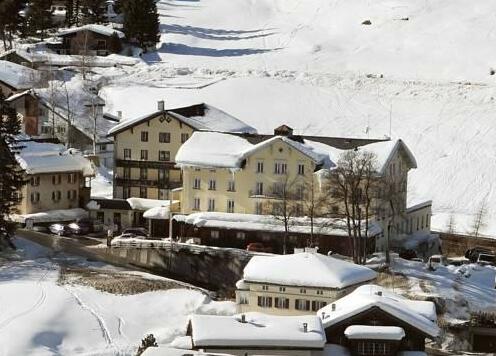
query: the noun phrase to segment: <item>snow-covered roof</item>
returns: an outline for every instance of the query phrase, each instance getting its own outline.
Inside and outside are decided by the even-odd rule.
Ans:
[[[380,174],[383,174],[390,161],[394,156],[401,148],[405,153],[410,161],[410,168],[417,168],[417,163],[415,158],[413,154],[403,140],[399,139],[395,141],[382,141],[369,144],[362,147],[361,149],[365,151],[374,153],[376,157],[377,168],[378,168]]]
[[[299,316],[275,316],[252,312],[230,316],[192,315],[191,322],[193,343],[195,347],[251,347],[255,346],[268,349],[275,348],[291,348],[322,349],[326,341],[326,337],[319,318],[313,315]],[[304,323],[307,323],[307,331],[304,330]],[[245,318],[245,322],[242,322],[242,314]]]
[[[23,142],[19,144],[24,147],[15,156],[20,167],[28,174],[58,173],[67,172],[80,172],[86,177],[94,176],[95,169],[91,161],[86,158],[77,150],[73,149],[65,150],[64,146],[47,143]]]
[[[410,213],[415,211],[430,207],[432,206],[432,200],[429,200],[424,202],[416,204],[407,208],[406,211],[406,213]]]
[[[202,103],[185,107],[171,109],[167,109],[162,111],[158,111],[148,115],[132,119],[124,120],[109,131],[107,135],[114,135],[137,125],[148,121],[160,115],[168,114],[196,130],[227,132],[244,133],[256,133],[256,129],[252,127],[240,120],[210,105]]]
[[[3,60],[0,60],[0,81],[17,90],[22,90],[32,88],[39,81],[41,77],[39,72],[35,70],[29,68],[15,63]]]
[[[97,33],[103,35],[108,36],[112,36],[115,32],[120,39],[125,38],[125,34],[120,31],[110,27],[97,24],[89,24],[83,26],[66,29],[59,31],[58,36],[64,36],[76,33],[82,31],[89,31]]]
[[[374,271],[366,267],[317,253],[312,253],[304,252],[287,255],[261,256],[253,256],[244,269],[244,273],[243,277],[246,282],[256,282],[283,285],[340,289],[353,285],[375,279],[377,275]]]
[[[166,206],[168,207],[169,205],[169,200],[161,200],[151,199],[132,197],[133,198],[128,198],[127,201],[131,207],[132,210],[135,210],[146,211],[153,208],[158,208]]]
[[[206,353],[199,351],[181,349],[164,346],[160,346],[156,347],[149,347],[140,355],[145,356],[233,356],[228,354],[210,353]]]
[[[158,220],[168,220],[170,217],[170,201],[166,201],[167,203],[166,205],[153,207],[147,210],[143,213],[143,217],[147,219]],[[179,202],[177,199],[172,202],[172,207],[174,211],[174,206],[178,206]]]
[[[349,339],[366,339],[387,340],[391,340],[400,341],[405,337],[405,333],[403,328],[394,326],[382,326],[360,325],[353,325],[346,328],[344,332],[345,336]]]
[[[88,217],[88,212],[83,209],[79,208],[74,209],[58,210],[52,210],[36,213],[20,215],[16,214],[12,216],[13,221],[25,224],[26,220],[31,220],[35,223],[65,222],[74,221],[80,218]]]
[[[277,141],[282,141],[307,156],[318,165],[325,162],[330,162],[329,156],[325,152],[314,150],[316,148],[306,143],[302,143],[284,136],[274,136],[255,144],[251,143],[247,138],[227,133],[213,132],[200,132],[194,132],[190,139],[183,144],[178,151],[175,160],[179,166],[230,168],[237,169],[241,168],[244,160],[256,152],[271,145]]]
[[[329,327],[360,313],[370,309],[376,307],[408,324],[432,338],[438,337],[439,329],[436,323],[437,317],[434,303],[426,301],[416,301],[407,299],[390,291],[385,288],[375,285],[365,285],[359,287],[354,291],[348,295],[319,310],[318,314],[321,318],[325,328]],[[336,307],[332,311],[332,305]]]
[[[284,227],[281,222],[270,215],[264,215],[233,213],[211,212],[200,212],[187,215],[178,215],[174,216],[174,220],[183,222],[200,227],[205,227],[238,230],[259,231],[284,232]],[[343,219],[331,218],[316,218],[314,221],[314,234],[340,236],[348,236],[345,222]],[[309,234],[311,230],[311,222],[309,217],[294,217],[292,221],[291,231],[295,233]],[[369,227],[369,236],[374,236],[381,233],[382,231],[379,225],[375,223],[371,223]]]

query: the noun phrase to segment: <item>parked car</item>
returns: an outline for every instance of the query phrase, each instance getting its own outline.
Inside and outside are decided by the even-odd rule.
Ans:
[[[63,224],[57,223],[53,224],[52,223],[49,227],[49,231],[53,234],[61,236],[67,236],[71,234],[71,231],[68,226]]]
[[[123,234],[131,234],[137,237],[143,237],[147,238],[149,237],[149,233],[147,229],[146,228],[138,227],[134,227],[132,228],[128,228],[123,231]]]
[[[399,253],[399,257],[403,259],[410,260],[414,260],[412,259],[417,258],[417,254],[414,250],[408,249],[409,250],[404,250]]]
[[[434,270],[439,266],[446,266],[448,263],[447,259],[445,256],[441,255],[434,255],[430,257],[429,257],[427,265],[428,265],[429,269],[433,269]]]
[[[450,257],[452,258],[448,258],[448,264],[450,265],[457,266],[461,266],[470,263],[470,261],[468,258],[464,257]]]
[[[262,243],[255,242],[253,243],[249,243],[246,248],[247,251],[254,252],[263,252],[270,253],[272,252],[272,248],[268,246],[266,246]]]
[[[476,263],[480,254],[487,254],[494,255],[493,251],[487,248],[477,246],[477,247],[472,248],[467,250],[465,254],[465,257],[469,259],[471,263]]]
[[[480,253],[477,260],[477,263],[481,265],[495,265],[496,261],[496,256],[492,254],[490,254]]]
[[[88,234],[94,232],[94,228],[93,223],[90,219],[86,218],[82,218],[77,220],[75,221],[77,222],[70,223],[68,226],[71,231],[72,234],[77,235],[83,235]]]

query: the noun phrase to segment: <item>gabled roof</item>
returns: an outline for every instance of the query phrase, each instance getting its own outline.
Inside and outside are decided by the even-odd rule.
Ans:
[[[404,142],[403,140],[399,139],[395,141],[387,141],[372,143],[363,147],[362,149],[370,152],[374,153],[377,159],[378,170],[380,174],[384,174],[389,162],[393,159],[397,152],[402,151],[404,152],[409,162],[409,168],[417,168],[417,163],[415,158],[413,154]]]
[[[41,78],[40,72],[29,68],[15,63],[3,60],[0,60],[0,81],[6,84],[10,87],[16,90],[22,90],[32,88]]]
[[[384,288],[376,285],[365,285],[358,288],[348,295],[319,310],[318,314],[321,318],[325,329],[363,312],[374,308],[378,308],[384,312],[416,329],[420,332],[432,338],[438,337],[439,329],[436,323],[437,318],[434,303],[426,301],[416,301],[407,299]],[[335,310],[332,309],[333,305],[335,306]]]
[[[253,145],[249,139],[239,135],[233,135],[228,133],[212,132],[195,132],[190,139],[183,144],[178,151],[175,161],[179,166],[190,166],[209,167],[228,168],[237,169],[242,168],[243,162],[249,157],[258,151],[270,146],[275,142],[281,141],[300,152],[311,159],[315,164],[319,164],[330,161],[326,154],[314,149],[308,142],[299,142],[284,136],[273,136]]]
[[[305,252],[285,255],[265,256],[255,256],[249,261],[244,270],[244,275],[243,279],[247,282],[254,282],[296,286],[301,287],[310,287],[340,289],[353,285],[375,279],[377,275],[374,271],[366,267],[317,253],[311,253]]]
[[[276,316],[253,312],[244,314],[245,322],[242,315],[227,316],[195,315],[191,316],[191,325],[193,344],[195,348],[212,347],[237,348],[242,347],[262,347],[266,349],[291,349],[295,348],[306,349],[322,349],[326,341],[326,337],[319,318],[313,315],[297,316]],[[304,322],[307,326],[307,331],[304,330]]]
[[[203,103],[184,107],[157,111],[151,114],[133,119],[123,121],[108,132],[108,136],[113,136],[121,132],[160,116],[163,115],[169,115],[196,130],[225,132],[248,133],[256,133],[256,129],[252,127],[240,120],[208,104]]]
[[[59,31],[58,36],[65,36],[73,34],[82,31],[89,31],[93,32],[110,37],[115,33],[117,34],[120,39],[125,38],[125,34],[120,31],[107,26],[100,25],[96,24],[89,24],[83,26],[66,29]]]

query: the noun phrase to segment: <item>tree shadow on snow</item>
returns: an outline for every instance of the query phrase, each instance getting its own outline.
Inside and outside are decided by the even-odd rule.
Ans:
[[[162,53],[166,53],[182,55],[198,56],[215,57],[235,57],[258,54],[266,53],[278,50],[281,48],[269,49],[241,48],[239,49],[218,49],[202,47],[194,47],[182,44],[176,43],[164,43],[158,51]]]
[[[176,24],[166,25],[168,24],[161,24],[160,29],[161,33],[168,33],[190,35],[198,38],[216,40],[242,40],[265,37],[275,34],[273,32],[264,32],[273,29],[255,30],[233,30],[213,29],[189,26],[183,26]]]
[[[63,340],[67,333],[62,332],[44,331],[38,333],[32,338],[32,342],[33,346],[38,347],[42,346],[48,348],[52,352],[58,353],[60,345],[62,344]]]

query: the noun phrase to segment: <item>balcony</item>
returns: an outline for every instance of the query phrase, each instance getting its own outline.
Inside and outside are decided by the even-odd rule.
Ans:
[[[157,180],[137,179],[115,178],[116,185],[121,186],[130,186],[151,187],[161,189],[173,189],[182,187],[182,182],[174,181],[163,180],[161,181]]]
[[[161,169],[176,170],[180,169],[175,167],[175,162],[148,161],[134,160],[127,160],[117,159],[115,163],[115,167],[121,167],[140,168]]]

